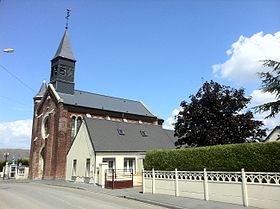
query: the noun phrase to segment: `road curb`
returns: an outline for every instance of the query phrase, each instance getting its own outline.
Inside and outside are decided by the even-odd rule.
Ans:
[[[117,197],[121,197],[127,199],[133,200],[145,203],[154,205],[163,207],[171,209],[186,209],[181,207],[180,207],[169,204],[157,202],[158,201],[146,200],[137,198],[128,196],[115,196]]]

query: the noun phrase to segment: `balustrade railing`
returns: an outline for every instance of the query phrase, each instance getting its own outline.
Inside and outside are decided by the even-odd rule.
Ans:
[[[251,184],[267,184],[280,185],[280,173],[275,173],[255,172],[245,172],[245,175],[246,183]],[[225,172],[207,171],[207,178],[208,182],[213,182],[238,183],[242,182],[242,172]],[[177,177],[180,182],[180,180],[195,181],[203,181],[204,179],[204,172],[202,171],[178,171],[177,173]],[[175,171],[154,171],[155,179],[176,179],[176,176]],[[153,178],[153,172],[151,171],[144,171],[144,178],[151,179]]]

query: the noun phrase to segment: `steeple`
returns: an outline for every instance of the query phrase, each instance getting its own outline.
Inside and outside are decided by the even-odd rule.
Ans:
[[[53,59],[51,61],[51,70],[50,83],[52,83],[57,91],[60,92],[68,94],[74,94],[74,83],[75,63],[76,61],[74,56],[72,50],[69,37],[68,34],[68,19],[70,15],[70,11],[71,10],[67,9],[67,14],[66,18],[67,20],[64,34],[62,38],[58,48],[55,54]]]
[[[44,95],[47,89],[46,81],[44,79],[43,81],[40,88],[39,92],[35,95],[34,100],[36,100],[41,99]]]
[[[69,38],[68,32],[69,31],[65,30],[64,34],[57,50],[53,59],[58,58],[56,57],[60,57],[75,61],[76,61],[73,54]]]

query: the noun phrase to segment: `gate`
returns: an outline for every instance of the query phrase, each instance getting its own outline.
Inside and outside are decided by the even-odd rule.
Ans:
[[[107,169],[105,173],[105,188],[114,189],[128,188],[132,188],[133,186],[133,170],[129,170],[113,169]]]

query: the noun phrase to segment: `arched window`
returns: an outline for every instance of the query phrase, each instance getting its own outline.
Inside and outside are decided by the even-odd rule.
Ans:
[[[76,134],[76,117],[74,116],[72,116],[71,121],[71,137],[73,140]]]
[[[74,139],[77,134],[82,123],[82,117],[78,116],[79,117],[73,116],[71,118],[71,136],[72,140]]]
[[[82,122],[82,118],[80,117],[78,117],[77,120],[77,124],[76,135],[79,130]]]
[[[49,117],[47,114],[43,119],[41,125],[41,134],[43,139],[46,139],[48,137],[49,133],[49,120],[50,122]]]
[[[49,117],[46,117],[44,121],[44,133],[46,137],[48,136],[49,132]]]

